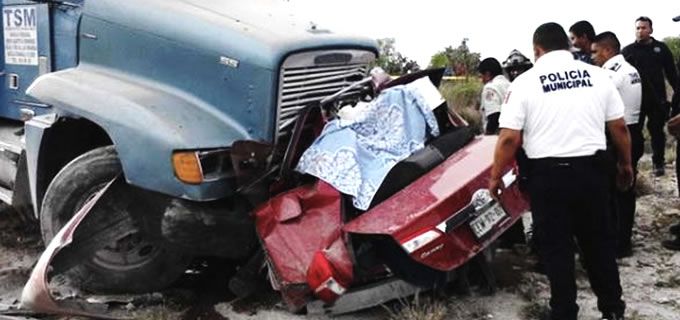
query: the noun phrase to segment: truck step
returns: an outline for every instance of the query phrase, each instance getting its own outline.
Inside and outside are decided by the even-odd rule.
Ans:
[[[12,204],[13,194],[12,190],[10,190],[1,186],[0,187],[0,201],[1,201],[9,205],[11,205]]]
[[[7,201],[6,197],[11,197],[14,187],[16,179],[18,163],[24,148],[23,145],[23,123],[14,121],[0,121],[0,187],[6,190],[0,192],[0,200],[7,203],[11,203],[11,201]]]
[[[0,121],[0,151],[7,152],[15,154],[19,154],[24,150],[23,135],[24,135],[23,130],[24,126],[23,122],[10,121]]]
[[[16,178],[18,162],[20,155],[4,150],[0,147],[0,187],[1,187],[13,190]]]

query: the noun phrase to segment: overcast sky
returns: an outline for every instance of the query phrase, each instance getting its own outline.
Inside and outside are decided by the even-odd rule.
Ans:
[[[672,18],[680,14],[680,8],[675,1],[648,0],[631,2],[606,0],[530,1],[473,0],[469,1],[433,0],[289,0],[288,4],[299,18],[308,20],[333,31],[359,34],[374,38],[396,38],[396,48],[404,55],[417,61],[423,67],[428,66],[431,55],[449,45],[458,46],[463,38],[469,38],[468,45],[473,52],[479,52],[483,58],[491,56],[503,61],[511,50],[516,48],[533,60],[531,37],[536,27],[545,22],[557,22],[567,30],[577,20],[589,20],[597,33],[611,31],[616,33],[623,46],[634,41],[634,20],[643,14],[653,19],[654,37],[661,41],[664,37],[680,35],[680,22],[673,22]]]

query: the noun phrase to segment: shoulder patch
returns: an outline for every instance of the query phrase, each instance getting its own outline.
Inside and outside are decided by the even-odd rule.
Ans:
[[[488,90],[485,92],[484,99],[487,100],[492,100],[494,99],[496,95],[494,91],[492,90]]]

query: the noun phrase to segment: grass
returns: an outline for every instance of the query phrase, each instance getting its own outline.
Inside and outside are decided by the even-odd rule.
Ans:
[[[472,108],[464,108],[458,109],[454,108],[455,111],[468,123],[470,127],[472,127],[477,134],[482,133],[482,117],[479,111]]]
[[[522,319],[530,320],[541,319],[545,317],[549,314],[549,308],[547,307],[548,303],[546,302],[536,302],[534,301],[524,306],[521,311],[521,315]]]
[[[424,300],[420,298],[420,294],[416,294],[412,300],[400,299],[397,312],[386,307],[385,307],[389,315],[389,320],[440,320],[449,319],[447,316],[448,310],[445,304],[440,301],[430,298]]]
[[[411,300],[401,299],[396,307],[396,310],[385,307],[389,315],[389,320],[478,320],[493,319],[493,316],[485,305],[475,300],[453,298],[447,301],[446,299],[430,297],[423,299],[417,293]]]
[[[477,78],[471,78],[455,81],[444,81],[440,86],[440,91],[446,100],[450,109],[459,113],[476,131],[478,133],[482,133],[481,114],[478,109],[480,101],[481,90],[483,85]]]
[[[465,108],[469,107],[476,108],[479,104],[481,91],[483,84],[476,78],[471,78],[467,80],[453,81],[444,81],[440,86],[440,90],[445,99],[456,108]]]

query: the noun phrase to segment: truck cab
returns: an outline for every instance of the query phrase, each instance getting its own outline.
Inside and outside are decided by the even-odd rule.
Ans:
[[[3,32],[1,36],[0,46],[4,53],[0,58],[2,69],[0,73],[2,88],[0,92],[0,147],[2,151],[0,158],[0,200],[12,204],[29,219],[32,209],[28,192],[28,180],[25,161],[24,121],[36,116],[52,113],[52,107],[26,94],[27,88],[40,76],[55,70],[73,67],[77,65],[77,27],[81,11],[79,6],[83,1],[75,1],[63,10],[50,10],[50,4],[27,1],[4,1],[2,11]],[[58,26],[58,31],[51,28],[53,24]],[[54,47],[55,42],[60,46]]]
[[[120,232],[93,232],[91,242],[103,233],[105,245],[78,253],[88,262],[73,271],[85,288],[107,291],[146,291],[166,286],[182,273],[191,255],[216,255],[236,259],[244,259],[257,244],[249,210],[268,195],[266,191],[243,193],[253,173],[276,169],[300,109],[364,77],[378,52],[374,40],[337,34],[293,19],[276,8],[285,4],[259,1],[161,0],[134,1],[130,0],[2,0],[2,40],[0,106],[0,200],[11,205],[27,219],[39,222],[44,240],[48,242],[91,195],[117,176],[123,176],[136,202],[123,207],[114,203],[92,228],[99,231],[105,223],[120,223]]]

